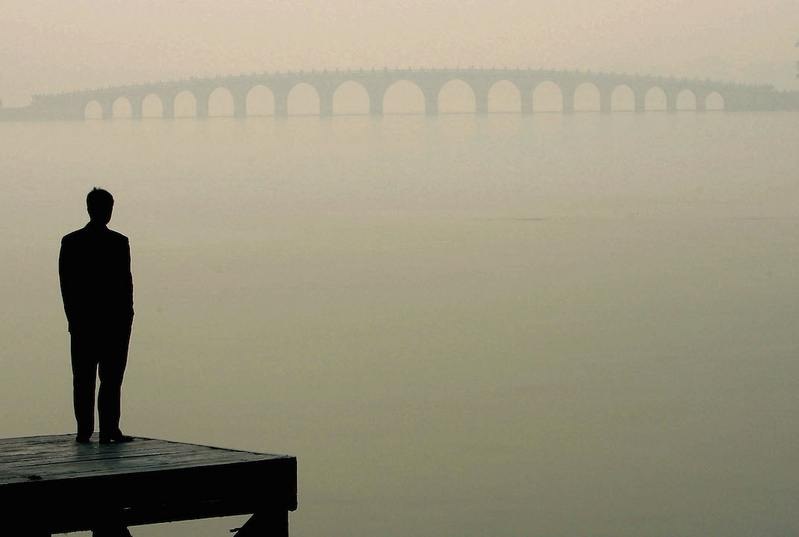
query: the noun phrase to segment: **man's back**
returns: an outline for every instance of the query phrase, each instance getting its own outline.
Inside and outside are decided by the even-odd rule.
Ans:
[[[133,291],[130,267],[130,251],[127,237],[104,226],[90,224],[63,237],[59,259],[59,274],[64,305],[71,332],[77,329],[130,325],[133,317]]]
[[[133,316],[133,285],[130,267],[130,252],[128,238],[107,228],[113,211],[114,199],[108,191],[95,188],[87,196],[86,200],[90,221],[86,226],[63,237],[59,258],[59,277],[64,306],[71,335],[70,347],[73,377],[73,400],[77,429],[76,442],[89,443],[94,432],[94,403],[96,379],[99,374],[100,382],[98,404],[101,443],[128,442],[134,438],[123,434],[119,426],[121,407],[121,388],[126,367]]]

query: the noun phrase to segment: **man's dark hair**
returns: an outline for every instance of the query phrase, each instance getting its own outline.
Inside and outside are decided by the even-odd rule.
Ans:
[[[112,195],[106,190],[94,187],[88,194],[86,198],[87,209],[91,220],[95,220],[108,222],[113,208],[114,200]]]

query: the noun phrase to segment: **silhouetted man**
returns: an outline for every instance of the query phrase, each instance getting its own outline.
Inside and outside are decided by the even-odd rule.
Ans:
[[[87,196],[86,200],[90,221],[86,226],[63,237],[59,259],[59,273],[61,290],[71,338],[71,357],[73,376],[73,399],[77,428],[76,442],[88,443],[94,431],[94,405],[96,377],[99,369],[100,384],[98,398],[100,443],[127,442],[133,438],[123,434],[119,428],[121,391],[133,318],[133,285],[130,264],[130,253],[128,237],[106,228],[112,213],[114,200],[110,192],[95,188]]]

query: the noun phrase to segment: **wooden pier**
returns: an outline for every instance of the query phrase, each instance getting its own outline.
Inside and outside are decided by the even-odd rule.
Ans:
[[[255,453],[138,437],[134,442],[118,444],[76,444],[73,434],[0,439],[0,534],[12,536],[47,536],[58,533],[91,530],[101,527],[121,527],[247,514],[253,515],[236,533],[237,537],[266,536],[284,537],[288,536],[288,513],[297,509],[297,460],[292,456]]]

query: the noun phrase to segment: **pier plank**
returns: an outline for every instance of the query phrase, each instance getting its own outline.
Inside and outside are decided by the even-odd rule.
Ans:
[[[111,513],[127,525],[147,524],[212,517],[260,513],[258,520],[275,520],[282,535],[283,520],[297,507],[297,459],[288,455],[258,453],[146,438],[123,444],[77,444],[71,434],[4,439],[0,439],[0,508],[9,515],[11,527],[30,528],[33,523],[41,534],[48,534],[91,529],[105,513]]]

